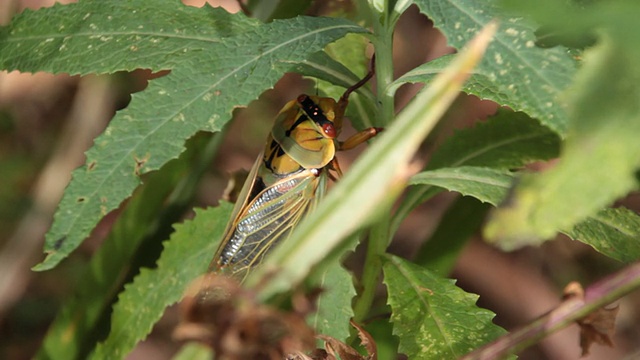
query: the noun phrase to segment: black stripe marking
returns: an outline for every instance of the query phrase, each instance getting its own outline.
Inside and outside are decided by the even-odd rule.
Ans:
[[[275,172],[275,169],[273,168],[273,164],[272,164],[275,159],[285,155],[285,153],[281,146],[274,140],[273,140],[270,145],[271,150],[268,156],[269,157],[263,161],[265,165],[270,171]]]
[[[289,137],[292,131],[299,125],[303,122],[309,119],[306,115],[301,115],[288,130],[286,130],[285,134],[288,138]]]
[[[321,127],[326,124],[332,124],[326,117],[320,107],[309,97],[305,96],[299,103],[302,107],[306,114],[317,124]]]

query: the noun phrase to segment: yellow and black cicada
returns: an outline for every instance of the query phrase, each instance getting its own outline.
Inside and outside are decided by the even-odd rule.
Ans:
[[[351,149],[376,135],[381,128],[369,128],[354,135],[343,142],[336,140],[340,133],[349,95],[368,81],[373,75],[372,69],[363,79],[346,90],[338,101],[329,98],[302,94],[286,104],[277,116],[264,150],[253,166],[239,196],[221,242],[210,267],[210,271],[221,272],[243,279],[251,268],[257,265],[271,248],[289,235],[292,229],[315,205],[325,192],[328,178],[334,179],[342,174],[335,155],[336,151]]]

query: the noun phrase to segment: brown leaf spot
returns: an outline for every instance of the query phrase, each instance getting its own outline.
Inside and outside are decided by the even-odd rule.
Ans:
[[[143,172],[143,168],[150,158],[151,155],[148,152],[144,157],[140,158],[136,156],[134,156],[135,165],[134,172],[135,176],[140,176]]]
[[[88,171],[93,171],[95,168],[97,164],[97,162],[95,161],[90,161],[92,162],[88,163],[87,167]]]
[[[54,242],[53,249],[55,250],[59,250],[66,239],[68,237],[65,235],[63,236]]]

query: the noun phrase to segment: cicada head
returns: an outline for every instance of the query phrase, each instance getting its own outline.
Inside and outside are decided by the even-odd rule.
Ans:
[[[265,151],[268,161],[271,154],[275,154],[271,163],[275,166],[278,161],[284,161],[287,156],[301,167],[307,169],[324,167],[334,158],[336,146],[335,141],[341,129],[341,124],[336,124],[336,103],[334,99],[302,94],[285,106],[276,119],[271,135],[278,149],[273,148],[270,143]],[[292,166],[286,166],[283,171],[288,170]],[[278,173],[282,173],[279,168],[274,170]]]
[[[339,135],[342,127],[342,112],[337,112],[337,104],[335,100],[331,98],[306,95],[305,93],[297,97],[298,106],[315,127],[318,133],[325,138],[334,139]]]

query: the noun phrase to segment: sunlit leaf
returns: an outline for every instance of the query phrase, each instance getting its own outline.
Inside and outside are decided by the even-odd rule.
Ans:
[[[147,68],[155,71],[171,69],[171,74],[152,81],[145,91],[133,95],[130,107],[119,112],[88,152],[86,165],[74,171],[72,180],[63,197],[46,238],[45,250],[47,257],[35,270],[45,270],[55,266],[81,243],[104,215],[116,208],[141,183],[140,175],[157,169],[184,151],[184,141],[199,131],[219,131],[230,118],[234,108],[247,104],[273,85],[292,65],[323,49],[325,45],[351,32],[361,33],[367,30],[343,19],[302,17],[263,24],[247,19],[241,14],[232,15],[221,9],[188,7],[177,1],[154,3],[135,1],[89,1],[25,12],[17,16],[9,26],[0,30],[0,64],[8,70],[63,72],[74,74],[101,73]]]
[[[527,22],[523,17],[508,16],[500,10],[496,0],[479,2],[460,0],[416,0],[421,12],[425,14],[434,22],[434,26],[443,32],[449,44],[458,49],[472,37],[474,33],[491,21],[499,19],[500,26],[495,39],[488,48],[486,55],[475,70],[470,80],[463,90],[480,97],[493,100],[517,111],[523,111],[532,117],[539,119],[543,124],[561,135],[565,134],[567,127],[567,116],[559,95],[568,87],[575,72],[575,62],[562,47],[543,49],[536,46],[534,32],[538,26]],[[409,73],[397,81],[425,81],[443,68],[449,59],[442,59],[433,64],[429,63]]]

